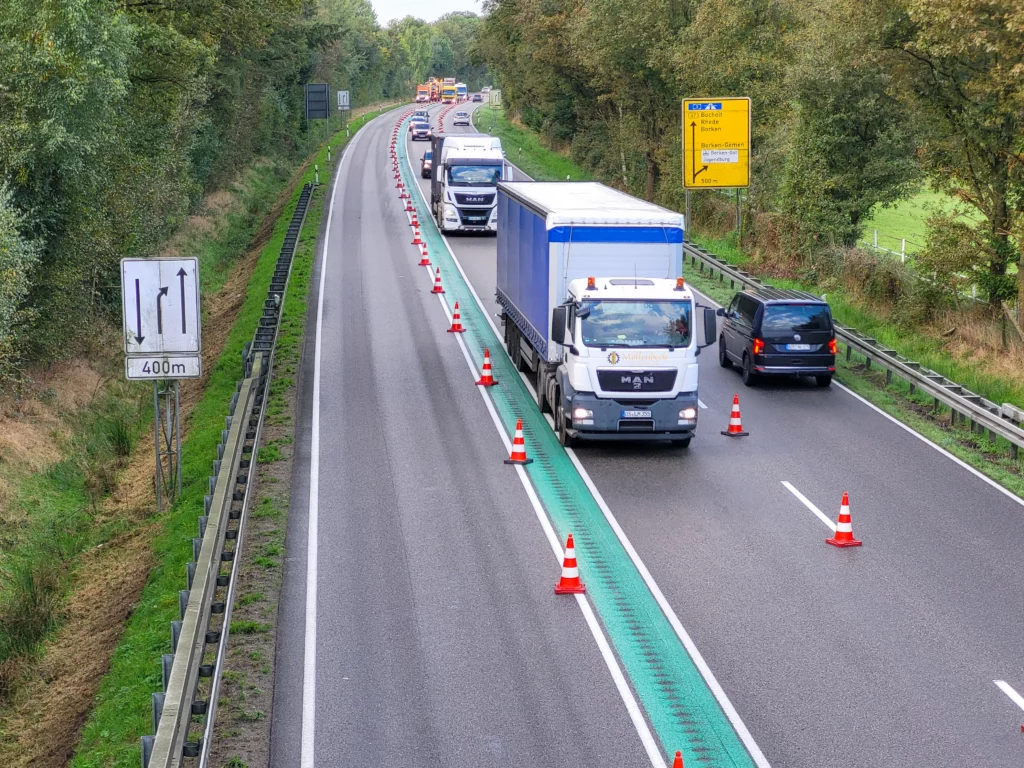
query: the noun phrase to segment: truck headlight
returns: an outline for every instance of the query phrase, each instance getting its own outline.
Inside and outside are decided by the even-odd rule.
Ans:
[[[573,409],[573,420],[580,420],[589,419],[593,418],[593,414],[592,410],[587,409],[580,407]]]
[[[458,215],[455,207],[447,203],[444,207],[444,219],[452,221],[458,221]]]
[[[492,211],[490,215],[490,220],[492,221],[496,221],[497,217],[497,208],[495,207]]]
[[[693,407],[682,409],[679,413],[679,418],[685,420],[692,420],[696,419],[697,415],[697,410]]]

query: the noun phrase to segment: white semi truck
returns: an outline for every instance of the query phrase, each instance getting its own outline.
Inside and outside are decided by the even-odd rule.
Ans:
[[[438,226],[443,233],[462,232],[495,232],[497,228],[496,197],[498,183],[505,178],[505,161],[499,138],[481,135],[434,135],[432,143],[431,209]]]
[[[716,341],[716,310],[703,307],[703,343],[698,345],[697,304],[682,275],[683,216],[594,182],[506,182],[498,185],[497,302],[503,307],[504,340],[513,363],[533,377],[541,410],[552,411],[559,440],[567,446],[578,440],[662,440],[688,447],[698,420],[698,354]]]

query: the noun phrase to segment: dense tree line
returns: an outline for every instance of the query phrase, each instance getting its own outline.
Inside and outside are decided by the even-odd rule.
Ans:
[[[468,64],[468,46],[479,18],[457,13],[430,25],[410,19],[381,29],[369,0],[0,0],[0,378],[15,375],[24,361],[47,362],[69,353],[91,327],[119,320],[118,264],[121,257],[155,254],[208,190],[220,187],[258,156],[296,154],[302,147],[302,84],[322,81],[350,91],[354,104],[411,94],[417,78],[439,72],[478,79],[482,68]]]
[[[854,245],[873,206],[890,204],[916,191],[925,180],[959,200],[968,217],[936,216],[922,264],[944,278],[965,274],[996,302],[1024,293],[1024,276],[1018,288],[1010,266],[1019,263],[1024,226],[1024,2],[1020,0],[488,0],[486,20],[474,51],[500,82],[507,108],[524,123],[571,150],[576,161],[636,193],[677,208],[681,207],[681,98],[750,95],[754,112],[753,180],[748,193],[756,241],[799,256]]]

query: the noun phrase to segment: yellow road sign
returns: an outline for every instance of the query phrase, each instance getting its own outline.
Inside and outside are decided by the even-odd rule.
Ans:
[[[688,99],[682,101],[683,133],[683,184],[686,189],[744,188],[749,185],[750,167],[751,119],[750,99],[746,97],[727,97],[712,99]]]

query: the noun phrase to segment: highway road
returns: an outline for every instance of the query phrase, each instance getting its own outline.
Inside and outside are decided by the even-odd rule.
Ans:
[[[322,234],[302,365],[295,470],[279,628],[272,738],[273,766],[657,766],[672,749],[683,748],[691,765],[820,768],[871,766],[1019,768],[1024,762],[1023,711],[1011,696],[1024,689],[1021,548],[1024,506],[838,386],[820,391],[810,383],[782,382],[745,390],[735,372],[719,369],[714,347],[701,358],[701,425],[689,450],[649,445],[585,447],[564,453],[527,411],[529,447],[538,461],[528,469],[506,467],[510,410],[527,390],[493,346],[501,385],[481,395],[470,367],[496,319],[493,237],[453,237],[447,241],[468,285],[450,265],[439,236],[424,226],[433,261],[445,267],[446,303],[431,295],[428,271],[420,267],[391,171],[387,145],[398,114],[384,115],[357,134],[341,161]],[[556,597],[557,548],[570,524],[577,539],[588,597]],[[834,521],[842,491],[849,491],[860,549],[836,550],[823,542],[832,533],[811,507]],[[746,439],[722,438],[733,393],[740,392]],[[448,333],[447,301],[462,297],[465,339]],[[401,150],[417,173],[424,144],[406,143]]]
[[[746,390],[735,372],[719,368],[714,347],[701,358],[701,429],[689,450],[642,445],[577,448],[576,458],[636,549],[771,765],[823,768],[869,765],[1007,767],[1024,765],[1023,713],[1010,694],[1024,690],[1022,638],[1024,509],[1018,501],[840,387],[820,391],[811,382],[781,381]],[[487,310],[494,316],[494,238],[452,237],[448,242]],[[858,550],[837,550],[823,543],[830,530],[812,508],[834,521],[843,491],[850,492],[855,532],[866,544]],[[732,440],[720,436],[734,392],[739,392],[748,439]],[[409,144],[414,167],[423,147]]]
[[[397,201],[387,151],[395,115],[388,113],[357,133],[343,156],[322,236],[301,373],[297,449],[279,628],[272,735],[272,765],[284,767],[400,766],[434,767],[644,765],[650,762],[585,616],[572,597],[556,599],[552,591],[560,571],[516,470],[502,464],[508,453],[496,433],[441,306],[414,257],[407,220]]]

